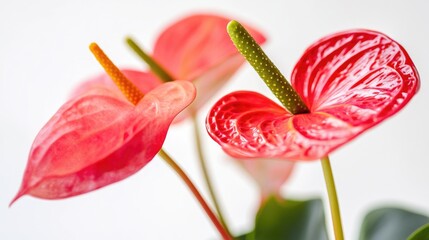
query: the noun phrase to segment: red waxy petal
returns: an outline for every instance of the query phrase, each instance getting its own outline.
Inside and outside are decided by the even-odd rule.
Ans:
[[[167,69],[174,79],[188,80],[193,81],[198,90],[198,95],[191,108],[195,110],[199,109],[219,88],[223,86],[230,77],[235,73],[245,60],[238,52],[231,41],[226,31],[226,26],[230,20],[223,17],[212,15],[192,15],[181,20],[168,27],[158,38],[155,45],[153,56],[161,65]],[[260,45],[265,41],[265,37],[260,33],[252,28],[246,26],[249,31]],[[185,118],[179,114],[179,118]]]
[[[355,126],[365,123],[374,124],[395,113],[407,103],[419,88],[419,78],[416,68],[405,50],[398,43],[381,33],[367,30],[352,30],[325,37],[308,48],[296,65],[291,78],[292,85],[312,111],[322,111],[327,112]]]
[[[357,30],[337,34],[324,38],[309,48],[297,64],[292,74],[292,84],[311,110],[311,113],[291,116],[286,110],[259,94],[248,92],[236,92],[222,98],[214,106],[207,117],[207,129],[212,138],[220,144],[227,153],[238,158],[282,158],[294,160],[318,159],[325,156],[338,147],[346,143],[356,136],[400,110],[412,97],[418,89],[419,77],[416,69],[405,50],[396,42],[380,33],[364,30]]]
[[[232,93],[220,99],[212,108],[207,119],[207,129],[212,138],[220,144],[227,153],[234,157],[241,158],[281,158],[293,160],[320,158],[328,150],[347,140],[358,129],[353,129],[347,124],[326,114],[319,113],[292,115],[280,106],[264,96],[254,92],[242,92]]]
[[[163,84],[147,94],[135,107],[106,88],[96,88],[71,100],[62,106],[49,122],[43,127],[33,143],[21,188],[14,201],[25,194],[48,199],[55,199],[68,197],[88,192],[121,180],[135,173],[149,162],[162,147],[169,125],[176,115],[192,102],[195,97],[195,89],[191,83],[183,81],[178,81],[170,83]]]

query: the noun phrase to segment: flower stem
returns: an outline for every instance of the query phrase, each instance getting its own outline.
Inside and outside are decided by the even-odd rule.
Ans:
[[[227,232],[230,236],[230,232],[227,225],[222,213],[221,209],[216,197],[209,175],[201,144],[200,133],[196,116],[196,113],[193,113],[192,118],[198,155],[201,168],[209,193],[215,207],[218,216],[220,221]],[[144,52],[138,45],[134,40],[129,37],[126,40],[127,44],[135,51],[137,55],[141,57],[141,58],[162,81],[167,82],[173,80],[172,76],[158,63],[151,57]]]
[[[210,208],[198,190],[186,174],[174,160],[173,160],[162,148],[158,154],[180,177],[185,183],[198,201],[221,235],[224,240],[231,240],[233,239],[226,229],[223,226],[216,216]]]
[[[191,116],[193,117],[192,118],[194,129],[195,141],[197,149],[199,160],[200,165],[206,185],[215,208],[220,221],[225,229],[229,234],[230,236],[230,231],[224,217],[223,216],[220,205],[217,199],[210,177],[203,152],[200,135],[200,130],[198,126],[198,123],[196,114],[195,114]]]
[[[329,199],[331,211],[331,215],[334,229],[335,240],[343,240],[344,238],[341,219],[340,211],[337,194],[333,175],[331,166],[330,161],[328,156],[321,158],[321,161],[325,180]]]
[[[154,59],[144,52],[144,51],[132,38],[128,37],[127,39],[126,37],[126,42],[130,47],[143,61],[147,63],[150,68],[162,81],[166,82],[173,81],[173,77]]]

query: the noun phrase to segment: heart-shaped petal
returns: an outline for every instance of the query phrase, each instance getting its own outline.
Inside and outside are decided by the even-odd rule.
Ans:
[[[14,200],[26,194],[41,198],[52,199],[64,198],[88,192],[121,180],[135,173],[147,164],[161,148],[169,126],[176,115],[192,102],[195,97],[195,90],[193,84],[186,81],[176,81],[162,85],[149,92],[135,107],[123,99],[117,97],[117,94],[106,88],[95,88],[71,100],[62,106],[59,110],[42,129],[33,143],[21,188]]]
[[[402,46],[382,33],[366,30],[353,30],[335,34],[324,38],[309,47],[295,66],[291,79],[292,85],[312,111],[320,111],[327,112],[344,121],[355,126],[365,123],[374,124],[395,113],[405,105],[417,91],[419,86],[419,75],[411,59]]]
[[[292,75],[292,84],[312,112],[305,114],[292,115],[283,108],[261,95],[250,92],[235,92],[224,97],[215,104],[207,118],[207,129],[212,138],[220,144],[227,153],[238,158],[281,158],[293,160],[311,160],[323,157],[371,127],[400,110],[415,94],[419,86],[419,77],[415,67],[405,50],[395,41],[380,33],[366,30],[354,30],[333,35],[325,38],[310,47],[297,64]]]

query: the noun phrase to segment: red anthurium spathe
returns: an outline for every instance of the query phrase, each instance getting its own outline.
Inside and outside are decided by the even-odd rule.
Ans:
[[[160,151],[170,124],[177,114],[189,105],[195,97],[195,89],[192,83],[185,81],[177,81],[163,84],[150,91],[144,96],[128,82],[114,65],[110,63],[107,70],[120,80],[119,85],[124,95],[109,87],[92,82],[81,91],[77,90],[73,97],[59,109],[38,134],[31,149],[21,188],[13,201],[26,194],[41,198],[50,199],[66,198],[94,190],[123,179],[135,173],[143,167]],[[104,65],[108,61],[105,56]]]
[[[402,109],[419,89],[419,76],[413,62],[402,46],[382,33],[366,30],[352,30],[339,33],[323,38],[308,48],[294,68],[291,79],[291,84],[308,108],[309,112],[294,114],[262,95],[254,92],[242,91],[232,93],[220,99],[213,107],[207,117],[207,128],[211,137],[222,146],[224,150],[232,156],[240,158],[278,158],[294,160],[311,160],[323,157],[368,129]],[[286,95],[282,100],[295,101]]]

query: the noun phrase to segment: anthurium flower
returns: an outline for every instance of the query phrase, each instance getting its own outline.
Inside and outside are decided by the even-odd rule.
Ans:
[[[142,168],[158,153],[161,148],[170,124],[177,114],[190,104],[195,97],[195,89],[191,82],[183,81],[178,81],[162,84],[147,93],[144,97],[137,87],[130,83],[97,46],[93,44],[91,49],[124,94],[103,85],[93,86],[75,95],[59,109],[38,134],[31,149],[21,188],[13,201],[26,194],[45,199],[56,199],[69,197],[85,193],[100,188],[128,177]]]
[[[311,160],[321,158],[397,112],[407,104],[419,88],[419,75],[410,57],[401,45],[382,33],[368,30],[352,30],[334,34],[321,39],[307,49],[294,68],[291,78],[291,86],[296,92],[286,89],[290,86],[278,81],[280,75],[272,67],[267,69],[268,57],[248,57],[248,60],[258,72],[263,79],[266,74],[267,83],[285,107],[256,92],[244,91],[234,92],[220,99],[212,108],[207,117],[207,129],[210,135],[231,156],[241,158],[278,158],[294,160]],[[243,34],[243,30],[234,25],[233,34]],[[238,45],[243,51],[244,46]],[[306,104],[300,104],[300,100]]]

